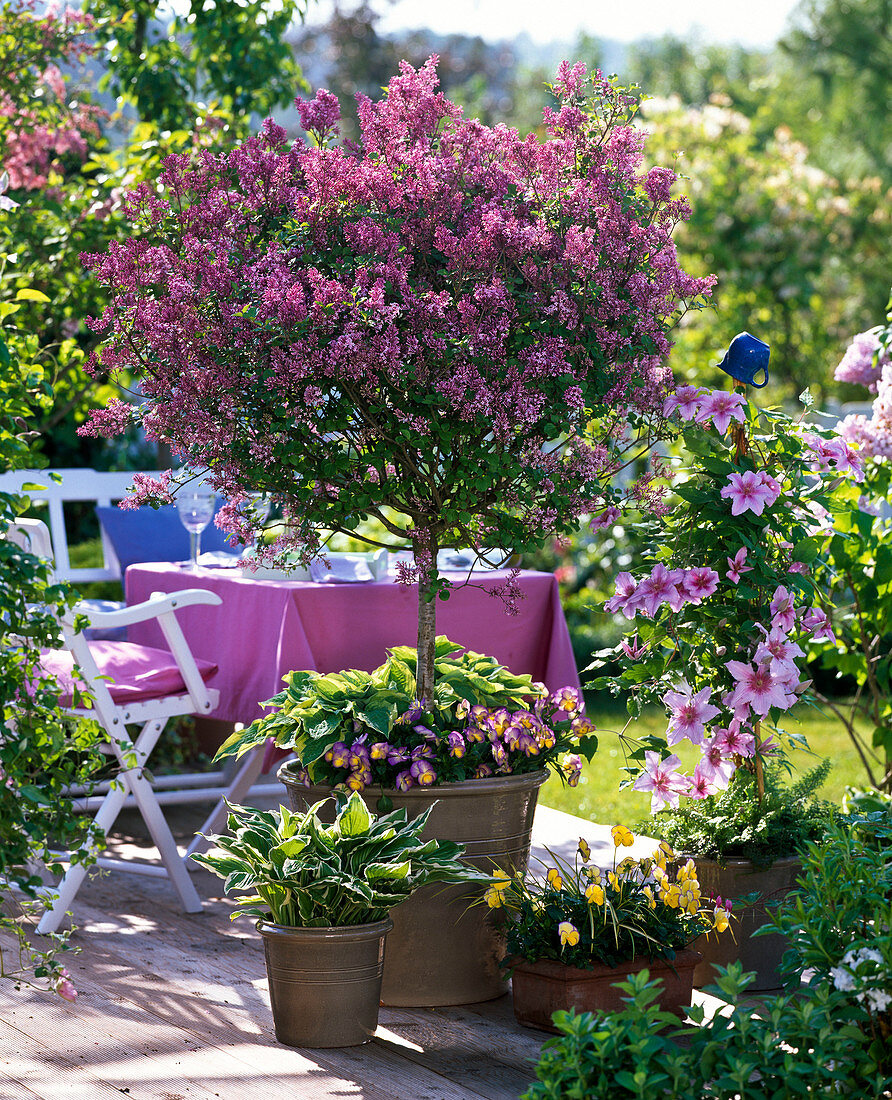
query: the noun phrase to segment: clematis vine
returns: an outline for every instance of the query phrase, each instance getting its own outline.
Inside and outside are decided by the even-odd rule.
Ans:
[[[840,515],[853,510],[848,486],[863,477],[860,456],[839,436],[778,412],[757,409],[737,393],[711,392],[687,385],[679,387],[664,405],[690,450],[677,477],[678,497],[675,509],[651,522],[653,552],[649,571],[620,573],[604,610],[629,620],[635,632],[620,641],[614,652],[624,671],[617,677],[602,677],[591,686],[628,694],[633,713],[644,704],[660,703],[667,711],[666,751],[688,742],[700,751],[691,775],[682,773],[679,755],[663,753],[623,732],[634,789],[651,793],[653,810],[678,807],[680,797],[706,798],[728,787],[738,767],[754,771],[761,794],[762,758],[783,751],[778,722],[810,688],[801,670],[810,644],[833,634],[817,579]]]

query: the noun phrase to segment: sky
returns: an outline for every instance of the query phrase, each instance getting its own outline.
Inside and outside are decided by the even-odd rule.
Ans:
[[[444,0],[371,0],[372,9],[381,15],[379,34],[425,27],[439,33],[460,33],[480,36],[487,40],[510,39],[525,31],[537,43],[574,40],[582,30],[596,37],[628,42],[645,37],[657,37],[669,33],[682,37],[695,32],[706,42],[737,43],[753,47],[770,46],[780,37],[798,0],[619,0]],[[318,0],[310,5],[307,23],[324,22],[332,6],[332,0]],[[342,0],[342,7],[349,9],[349,0]]]

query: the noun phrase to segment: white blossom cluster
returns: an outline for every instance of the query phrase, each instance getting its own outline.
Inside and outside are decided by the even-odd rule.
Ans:
[[[836,989],[845,992],[854,991],[856,1000],[867,1007],[871,1013],[885,1012],[892,1001],[892,995],[887,991],[892,983],[892,976],[887,972],[883,957],[878,950],[868,947],[850,949],[843,958],[840,965],[831,969],[831,978]]]

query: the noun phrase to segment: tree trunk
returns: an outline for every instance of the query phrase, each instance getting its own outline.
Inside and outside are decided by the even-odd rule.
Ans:
[[[419,566],[418,587],[417,681],[416,694],[419,700],[433,700],[435,646],[436,642],[437,558],[439,547],[436,535],[427,532],[423,541],[419,537],[414,543],[417,562]]]

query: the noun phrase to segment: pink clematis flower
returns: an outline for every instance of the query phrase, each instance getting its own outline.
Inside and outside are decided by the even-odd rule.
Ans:
[[[729,569],[725,576],[735,584],[739,583],[742,574],[752,571],[752,567],[745,565],[748,552],[746,547],[741,547],[737,552],[733,558],[727,558]]]
[[[706,724],[720,714],[720,709],[708,702],[712,691],[707,687],[693,695],[687,683],[683,681],[679,690],[667,692],[661,699],[672,713],[672,719],[667,730],[667,741],[669,745],[674,745],[685,738],[695,744],[700,744],[703,740]]]
[[[641,603],[638,583],[629,572],[624,571],[617,575],[615,581],[615,595],[608,600],[604,605],[606,611],[613,613],[620,610],[627,619],[634,618]]]
[[[720,434],[725,434],[732,420],[742,422],[745,418],[744,408],[745,400],[742,395],[720,390],[715,390],[705,396],[701,403],[695,418],[696,422],[704,425],[711,420],[713,425]]]
[[[702,756],[695,770],[695,775],[701,775],[717,789],[726,789],[735,770],[734,762],[725,755],[721,744],[712,739],[702,745]]]
[[[684,574],[683,570],[668,570],[663,564],[658,564],[649,576],[642,581],[638,588],[637,595],[641,602],[641,609],[645,615],[652,618],[663,603],[668,603],[672,611],[678,611],[685,601],[684,591],[680,587]]]
[[[633,789],[652,793],[651,812],[654,813],[668,805],[672,808],[678,808],[680,794],[687,793],[688,781],[676,771],[681,761],[674,754],[661,761],[658,752],[648,751],[645,754],[645,770],[638,777],[633,785]]]
[[[778,586],[775,590],[770,606],[772,630],[779,629],[787,633],[793,629],[796,621],[796,610],[792,595],[786,587]]]
[[[712,784],[708,778],[703,773],[698,765],[695,769],[692,777],[690,781],[690,786],[687,792],[688,797],[696,799],[703,799],[717,793],[719,788]]]
[[[714,593],[718,586],[719,576],[716,571],[708,567],[696,567],[687,571],[682,581],[682,587],[688,598],[688,602],[697,605]]]
[[[803,614],[801,626],[810,633],[815,641],[826,640],[833,642],[837,641],[830,622],[825,612],[820,607],[812,607]]]
[[[674,412],[678,411],[680,418],[689,422],[698,412],[702,398],[708,392],[701,388],[690,385],[685,385],[677,388],[673,394],[669,395],[664,405],[664,415],[668,417]]]
[[[721,491],[721,496],[732,501],[732,515],[739,515],[746,511],[751,511],[756,515],[762,515],[764,508],[774,503],[780,493],[780,487],[776,480],[761,472],[748,471],[742,474],[732,473],[728,479],[728,483]]]
[[[792,706],[796,697],[788,692],[786,684],[780,679],[774,676],[766,664],[756,666],[738,661],[726,662],[726,666],[738,683],[731,693],[727,704],[737,713],[748,706],[757,714],[764,716],[773,706],[785,710]]]
[[[750,732],[744,730],[739,722],[732,722],[729,727],[718,727],[714,728],[712,743],[716,746],[726,755],[737,755],[749,758],[753,756],[755,751],[755,737]]]
[[[774,627],[758,645],[754,654],[754,661],[758,664],[767,663],[772,674],[788,685],[796,685],[799,679],[799,671],[795,658],[805,656],[801,647],[789,638],[784,630]]]

